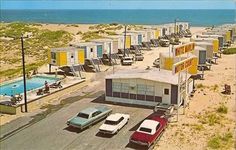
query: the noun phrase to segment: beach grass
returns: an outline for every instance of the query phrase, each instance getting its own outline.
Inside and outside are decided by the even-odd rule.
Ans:
[[[218,132],[217,134],[212,136],[209,140],[207,144],[208,147],[212,149],[231,149],[233,146],[233,136],[231,132],[226,132],[228,133],[225,133],[221,135]]]
[[[228,112],[228,110],[227,105],[226,107],[223,103],[221,104],[220,105],[216,110],[219,114],[220,113],[227,114]]]
[[[24,39],[25,54],[26,58],[25,60],[26,64],[26,68],[27,72],[36,69],[44,64],[48,63],[48,54],[51,48],[58,47],[62,47],[67,46],[72,39],[72,34],[66,31],[62,30],[53,31],[44,29],[36,28],[42,24],[35,24],[19,22],[15,22],[11,23],[1,23],[0,30],[0,37],[5,37],[7,40],[1,40],[0,45],[1,65],[6,65],[10,67],[6,67],[0,71],[0,78],[3,79],[15,77],[21,74],[21,43],[20,38],[21,34],[30,33],[32,34],[32,36]]]
[[[236,54],[236,48],[227,48],[229,49],[225,49],[223,52],[223,54],[229,55],[232,54]]]

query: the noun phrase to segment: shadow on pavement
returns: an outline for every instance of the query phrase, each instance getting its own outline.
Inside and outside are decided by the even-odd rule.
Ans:
[[[94,103],[98,103],[103,104],[116,105],[126,107],[133,107],[137,108],[150,109],[154,109],[154,107],[148,106],[144,106],[132,104],[118,103],[113,102],[105,101],[105,94],[102,94],[90,102]]]
[[[95,136],[103,138],[111,138],[115,135],[109,134],[105,134],[98,132],[97,133]]]
[[[128,148],[138,150],[149,150],[149,149],[147,146],[143,146],[135,144],[129,142],[125,147],[126,148]]]
[[[66,130],[70,132],[80,133],[84,131],[85,130],[80,130],[80,129],[68,126],[69,127],[67,127],[62,130]]]

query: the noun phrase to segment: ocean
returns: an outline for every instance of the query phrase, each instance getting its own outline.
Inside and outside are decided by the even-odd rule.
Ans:
[[[193,26],[207,26],[218,25],[228,23],[235,23],[236,19],[235,18],[235,10],[1,10],[1,21],[8,22],[18,21],[27,22],[48,23],[52,23],[65,24],[69,23],[73,24],[78,23],[82,24],[99,23],[114,23],[137,24],[160,24],[172,22],[176,19],[179,21],[185,21],[189,22]]]

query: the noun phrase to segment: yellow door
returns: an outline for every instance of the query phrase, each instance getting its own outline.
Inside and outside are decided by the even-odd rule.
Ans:
[[[160,35],[160,30],[158,28],[155,32],[155,38],[158,39]]]
[[[217,39],[213,40],[213,51],[216,53],[218,53],[219,49],[219,41],[220,40]]]
[[[50,65],[52,61],[51,54],[52,56],[52,52],[50,51],[48,51],[48,62]]]
[[[230,31],[227,31],[226,34],[226,42],[230,42],[231,38],[230,35]]]
[[[57,66],[62,66],[67,65],[67,53],[65,52],[58,52],[59,56],[60,57],[56,57],[60,60],[58,60],[59,65]]]
[[[79,64],[84,64],[85,58],[85,54],[84,49],[80,49],[79,51],[78,49],[78,60]]]
[[[196,75],[197,74],[198,62],[198,58],[196,57],[193,58],[192,66],[190,68],[189,66],[188,73],[192,75]]]
[[[131,45],[131,36],[127,35],[129,36],[126,36],[126,45],[125,43],[126,46],[125,47],[129,49],[130,49]]]
[[[164,69],[168,70],[172,70],[173,62],[173,58],[172,57],[168,57],[164,59]]]

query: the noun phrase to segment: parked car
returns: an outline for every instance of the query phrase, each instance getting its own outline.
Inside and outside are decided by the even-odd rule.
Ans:
[[[100,133],[107,134],[114,134],[118,133],[121,128],[125,126],[128,122],[130,117],[128,114],[114,113],[116,114],[112,114],[106,118],[105,122],[100,126],[99,131]]]
[[[93,107],[87,108],[79,112],[76,116],[72,118],[67,121],[67,125],[73,127],[78,128],[82,130],[85,128],[90,126],[96,123],[101,120],[106,118],[112,111],[113,110],[105,106],[96,106],[98,107]]]
[[[132,57],[124,56],[126,57],[122,57],[121,60],[121,64],[124,65],[132,65],[133,61],[133,58]]]
[[[162,115],[155,113],[154,113],[151,115],[143,121],[137,130],[131,135],[130,139],[130,143],[134,143],[140,145],[146,146],[149,147],[155,143],[161,136],[163,132],[167,126],[168,120]]]
[[[144,57],[142,54],[143,53],[136,53],[135,56],[135,60],[138,61],[143,61]]]
[[[166,39],[160,39],[159,43],[161,47],[168,47],[170,45],[170,41]]]

